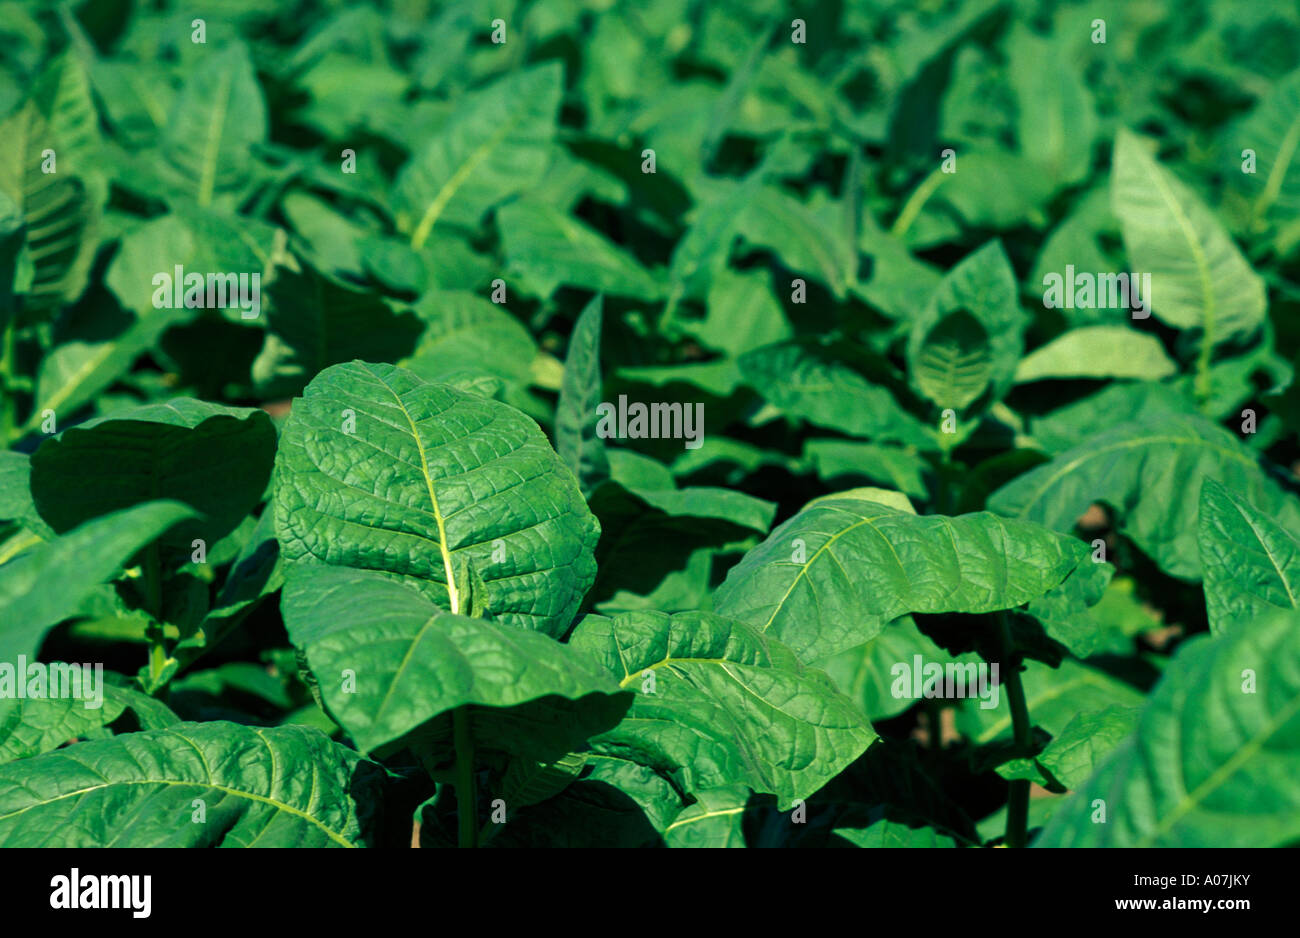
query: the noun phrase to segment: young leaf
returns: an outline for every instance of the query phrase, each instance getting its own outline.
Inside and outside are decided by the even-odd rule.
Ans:
[[[601,401],[602,387],[600,353],[603,307],[603,298],[597,295],[580,314],[571,336],[556,413],[555,432],[557,454],[574,474],[585,497],[589,497],[593,489],[609,476],[610,469],[604,441],[596,433],[598,405]]]
[[[990,384],[995,398],[1000,398],[1010,385],[1023,348],[1023,333],[1030,320],[1018,304],[1015,276],[1000,242],[993,241],[966,257],[943,278],[922,314],[914,320],[906,354],[913,387],[940,407],[962,408],[975,401]]]
[[[0,767],[0,846],[127,847],[365,847],[373,834],[371,821],[381,770],[318,731],[299,726],[258,728],[217,721],[204,723],[179,723],[170,727],[86,742]],[[193,821],[202,806],[204,823]]]
[[[1045,379],[1100,378],[1130,378],[1157,381],[1176,373],[1177,367],[1169,358],[1157,337],[1122,326],[1110,325],[1096,325],[1074,329],[1040,347],[1022,359],[1015,370],[1015,383],[1020,384]]]
[[[455,562],[463,554],[486,582],[491,613],[503,622],[560,636],[567,628],[595,573],[593,551],[600,531],[573,479],[532,419],[504,404],[424,381],[413,373],[391,365],[354,362],[327,367],[310,383],[285,424],[277,457],[276,528],[286,563],[320,563],[384,571],[419,585],[432,600],[453,612],[463,612]]]

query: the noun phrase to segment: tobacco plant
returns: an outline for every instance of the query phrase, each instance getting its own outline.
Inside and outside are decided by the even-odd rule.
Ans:
[[[378,2],[244,0],[201,11],[175,2],[0,3],[0,846],[1279,846],[1300,844],[1300,226],[1300,14],[1281,5],[1143,0],[794,3]]]

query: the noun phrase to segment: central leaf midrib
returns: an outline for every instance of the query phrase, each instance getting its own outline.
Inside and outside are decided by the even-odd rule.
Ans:
[[[444,518],[435,492],[432,478],[429,471],[425,448],[416,423],[396,390],[381,377],[376,375],[377,380],[391,394],[407,421],[420,458],[420,470],[425,482],[438,533],[438,541],[446,578],[450,609],[451,613],[460,614],[460,594],[454,576],[451,553],[448,546]]]

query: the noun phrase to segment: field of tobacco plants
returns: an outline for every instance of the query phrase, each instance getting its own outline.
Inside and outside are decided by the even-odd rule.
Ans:
[[[162,0],[2,1],[0,31],[0,846],[515,847],[1266,847],[1300,846],[1300,6],[1223,0],[645,0],[232,0],[206,5]]]

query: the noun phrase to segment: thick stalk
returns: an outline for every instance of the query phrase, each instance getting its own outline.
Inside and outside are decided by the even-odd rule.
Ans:
[[[1032,751],[1032,729],[1021,674],[1022,657],[1013,651],[1008,620],[1002,615],[1000,621],[1004,653],[1003,657],[1007,675],[1005,683],[1011,717],[1017,757],[1028,757]],[[1025,778],[1010,781],[1005,842],[1007,847],[1025,847],[1027,842],[1029,792],[1031,782]]]
[[[453,711],[453,740],[455,751],[455,768],[459,835],[458,846],[463,847],[477,847],[478,829],[477,820],[473,741],[468,708],[463,706]]]

